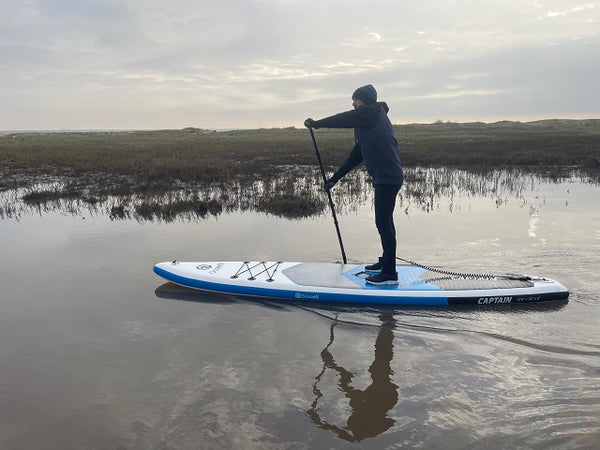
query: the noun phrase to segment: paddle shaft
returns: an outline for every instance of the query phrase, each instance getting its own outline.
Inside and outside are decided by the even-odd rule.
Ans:
[[[344,248],[337,218],[334,205],[331,194],[329,190],[325,189],[327,194],[328,199],[334,222],[341,251],[342,255],[343,263],[346,264],[347,260]],[[312,127],[308,127],[310,132],[315,151],[321,172],[324,186],[327,181],[326,175],[322,161],[321,154],[318,147]]]

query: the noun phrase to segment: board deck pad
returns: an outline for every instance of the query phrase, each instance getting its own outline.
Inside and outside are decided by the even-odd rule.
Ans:
[[[567,288],[557,281],[548,278],[520,275],[455,274],[417,265],[405,264],[397,266],[398,285],[375,286],[366,283],[367,273],[363,264],[311,263],[269,261],[188,262],[171,261],[154,265],[154,272],[170,281],[193,289],[296,301],[310,301],[401,305],[428,305],[526,303],[547,301],[566,300],[569,294]]]

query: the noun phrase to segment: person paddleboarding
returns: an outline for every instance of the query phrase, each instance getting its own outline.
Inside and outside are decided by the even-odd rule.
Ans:
[[[397,195],[403,183],[403,171],[396,138],[393,132],[393,127],[387,115],[389,108],[386,102],[377,102],[377,91],[370,83],[356,89],[352,96],[352,105],[354,109],[317,120],[307,118],[304,123],[307,128],[354,128],[355,144],[346,160],[333,175],[325,183],[325,190],[330,191],[337,182],[363,161],[371,178],[375,191],[375,223],[381,239],[382,255],[375,263],[365,266],[365,270],[372,274],[365,280],[371,285],[395,285],[399,283],[396,268],[396,232],[393,216]]]

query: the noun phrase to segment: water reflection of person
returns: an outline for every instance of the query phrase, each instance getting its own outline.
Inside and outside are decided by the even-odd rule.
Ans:
[[[316,397],[307,413],[311,421],[320,428],[334,432],[338,437],[347,441],[356,442],[367,438],[376,436],[388,430],[396,421],[386,415],[396,404],[398,400],[397,386],[391,380],[392,375],[391,362],[393,358],[393,330],[395,321],[392,315],[383,313],[380,317],[382,324],[375,344],[375,358],[369,369],[373,383],[363,390],[356,389],[351,385],[353,374],[337,364],[329,348],[333,342],[335,321],[331,326],[329,344],[321,351],[321,356],[324,366],[322,371],[316,378],[312,388]],[[318,385],[327,368],[336,371],[339,378],[338,385],[348,399],[352,412],[348,418],[345,427],[341,427],[325,422],[319,415],[317,404],[323,393],[319,390]]]

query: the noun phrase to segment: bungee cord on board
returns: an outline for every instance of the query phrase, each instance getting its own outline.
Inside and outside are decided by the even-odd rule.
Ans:
[[[396,259],[411,265],[422,268],[431,272],[458,278],[471,279],[484,279],[488,280],[499,279],[506,279],[522,281],[530,281],[531,277],[525,275],[515,274],[501,274],[479,273],[464,273],[445,270],[422,264],[409,260],[397,256]]]

